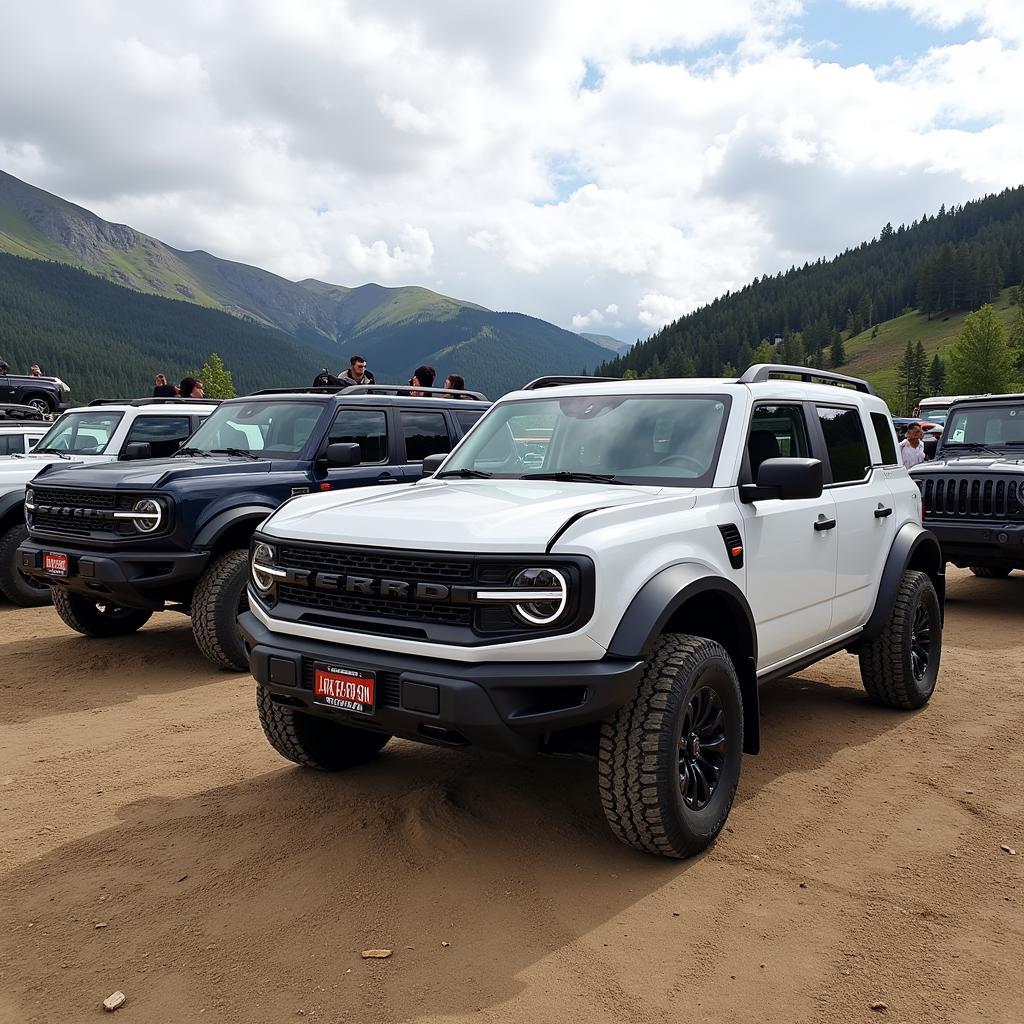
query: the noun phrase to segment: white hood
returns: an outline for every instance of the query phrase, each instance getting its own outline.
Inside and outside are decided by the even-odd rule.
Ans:
[[[665,494],[662,488],[574,482],[508,480],[430,481],[413,486],[365,488],[306,496],[290,500],[263,524],[262,532],[298,541],[453,551],[504,552],[542,552],[559,529],[574,517],[599,509],[649,502]]]
[[[58,456],[43,454],[27,454],[19,457],[13,457],[0,464],[0,495],[22,488],[45,466],[52,463],[60,463],[64,466],[69,467],[82,464],[98,457],[73,457],[69,459],[62,459]]]

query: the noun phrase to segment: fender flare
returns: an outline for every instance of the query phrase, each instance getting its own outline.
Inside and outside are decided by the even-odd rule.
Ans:
[[[744,712],[744,749],[746,753],[756,754],[760,747],[760,722],[758,684],[756,675],[757,657],[757,631],[752,611],[742,591],[729,580],[713,574],[707,567],[693,563],[681,563],[662,570],[645,583],[634,597],[622,618],[608,648],[609,656],[637,659],[645,659],[675,613],[687,602],[702,595],[716,594],[726,598],[734,612],[734,622],[722,624],[736,636],[737,629],[746,634],[738,645],[743,657],[732,656],[740,683]]]
[[[243,519],[259,517],[261,522],[277,509],[258,505],[248,505],[223,510],[215,515],[200,528],[194,540],[194,546],[201,548],[212,548],[223,533]]]
[[[940,608],[944,605],[945,590],[944,561],[939,543],[934,534],[918,524],[906,523],[898,531],[890,548],[882,574],[874,607],[859,639],[870,640],[878,636],[884,628],[892,612],[903,575],[912,564],[928,574],[935,586],[939,596]]]
[[[13,510],[24,504],[24,488],[13,491],[0,497],[0,523],[4,523],[8,518]],[[16,518],[18,522],[23,522],[23,515]]]

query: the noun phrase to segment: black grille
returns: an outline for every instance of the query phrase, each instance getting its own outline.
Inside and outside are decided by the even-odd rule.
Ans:
[[[439,559],[405,555],[387,552],[375,552],[364,549],[355,550],[343,548],[325,549],[281,548],[279,555],[280,564],[299,569],[358,575],[385,576],[390,579],[411,579],[419,581],[443,582],[452,584],[472,581],[473,565],[471,557],[462,560],[451,558]]]
[[[33,486],[32,502],[35,507],[31,512],[31,528],[35,530],[74,536],[117,535],[119,522],[113,518],[112,512],[119,508],[130,509],[136,500],[135,496],[120,495],[112,491],[76,490]]]
[[[53,506],[84,507],[99,509],[116,509],[118,496],[116,492],[59,489],[33,485],[34,503],[38,505]],[[136,499],[130,498],[126,507],[130,508]]]
[[[958,519],[1011,520],[1024,520],[1024,480],[991,477],[975,478],[928,476],[918,481],[921,490],[925,515],[931,519],[954,518]]]
[[[472,610],[467,606],[454,606],[418,601],[401,600],[394,598],[377,598],[364,595],[317,591],[307,587],[287,585],[281,585],[278,589],[279,600],[306,607],[321,609],[349,615],[394,618],[411,621],[456,625],[470,625]]]
[[[376,703],[378,707],[397,708],[401,706],[401,677],[399,672],[377,670],[376,675]],[[315,661],[304,657],[302,664],[302,688],[310,692],[313,688]]]

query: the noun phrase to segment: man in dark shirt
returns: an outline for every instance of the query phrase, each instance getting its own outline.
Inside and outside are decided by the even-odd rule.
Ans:
[[[358,355],[353,355],[350,359],[349,369],[340,374],[340,379],[344,385],[351,385],[374,384],[375,380],[373,374],[366,368],[367,364],[365,357]]]
[[[176,391],[174,385],[169,384],[165,375],[161,373],[156,375],[155,384],[153,391],[153,397],[175,397]]]

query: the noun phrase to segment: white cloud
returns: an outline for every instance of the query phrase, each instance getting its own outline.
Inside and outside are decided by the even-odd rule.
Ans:
[[[898,6],[930,25],[981,24],[981,38],[881,68],[839,66],[826,49],[788,42],[799,0],[719,0],[714,5],[672,0],[521,0],[517,5],[489,5],[470,0],[294,0],[181,0],[171,8],[120,1],[42,0],[9,8],[0,40],[0,167],[185,249],[202,248],[297,279],[312,276],[341,283],[421,284],[498,309],[518,309],[562,324],[640,335],[757,276],[841,250],[894,224],[1020,181],[1024,158],[1023,31],[1012,0],[849,0],[857,6]]]

